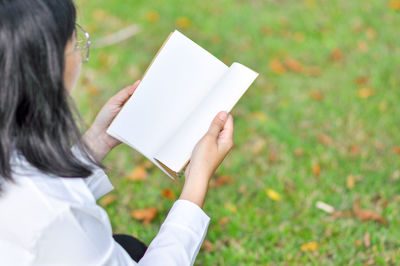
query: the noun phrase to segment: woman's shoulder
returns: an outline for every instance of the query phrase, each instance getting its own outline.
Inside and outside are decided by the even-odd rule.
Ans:
[[[33,245],[37,234],[45,228],[49,221],[53,219],[65,208],[67,208],[67,204],[61,202],[56,200],[51,200],[42,189],[44,188],[39,186],[30,179],[26,177],[17,177],[11,182],[8,181],[2,185],[2,192],[0,195],[0,212],[4,214],[0,220],[0,230],[1,240],[28,249]]]
[[[13,223],[13,219],[18,220],[25,220],[29,224],[31,219],[39,220],[42,219],[47,221],[54,216],[63,211],[63,209],[68,208],[74,205],[87,205],[95,203],[94,198],[82,178],[64,178],[45,173],[34,167],[20,154],[13,153],[11,160],[12,172],[12,181],[3,181],[0,196],[0,213],[9,213],[8,218],[8,222]],[[5,219],[2,218],[0,222],[0,229],[2,223]],[[20,219],[25,216],[28,219]]]
[[[43,173],[31,166],[24,158],[19,156],[13,158],[13,181],[7,181],[2,184],[2,191],[0,194],[0,213],[4,214],[0,220],[0,229],[1,241],[5,241],[23,247],[28,250],[34,246],[37,239],[41,233],[45,231],[47,226],[58,217],[74,209],[92,209],[96,208],[95,199],[82,178],[65,178],[57,177]]]

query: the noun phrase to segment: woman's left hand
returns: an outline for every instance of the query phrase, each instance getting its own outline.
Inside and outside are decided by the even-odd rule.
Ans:
[[[97,161],[101,162],[110,151],[116,146],[121,143],[120,141],[107,134],[106,131],[116,115],[118,114],[124,104],[134,92],[138,86],[141,80],[137,80],[134,84],[123,89],[109,99],[99,112],[90,128],[84,133],[83,137],[83,141],[89,146],[92,155]]]

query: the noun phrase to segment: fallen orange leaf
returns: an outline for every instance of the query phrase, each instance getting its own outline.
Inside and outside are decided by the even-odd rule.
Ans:
[[[273,164],[277,162],[278,160],[278,156],[277,152],[274,152],[274,151],[270,153],[268,157],[268,160],[270,164]]]
[[[313,100],[320,101],[324,98],[324,95],[320,92],[316,91],[312,91],[310,95],[310,96]]]
[[[131,216],[136,219],[139,220],[143,220],[143,225],[147,225],[149,223],[156,217],[157,213],[157,209],[155,207],[151,207],[149,208],[134,210],[131,212]]]
[[[363,88],[358,90],[357,94],[359,98],[364,99],[368,98],[375,94],[375,90],[371,88]]]
[[[389,3],[389,7],[394,10],[400,10],[400,0],[391,0]]]
[[[230,218],[228,217],[223,217],[225,218],[221,218],[218,222],[221,226],[223,226],[227,224],[230,220]]]
[[[225,176],[219,176],[215,178],[210,181],[210,187],[221,187],[225,185],[233,183],[234,181],[232,177],[224,175]]]
[[[302,148],[298,148],[294,151],[294,155],[298,157],[302,156],[303,154],[304,156],[304,150]]]
[[[318,243],[316,242],[308,242],[310,243],[306,243],[302,245],[301,246],[301,250],[304,251],[316,251],[318,248]]]
[[[127,178],[128,180],[133,181],[140,181],[146,179],[147,175],[147,172],[144,166],[142,165],[138,166],[137,166]]]
[[[167,199],[171,199],[171,200],[175,198],[175,193],[172,189],[166,188],[168,189],[163,189],[161,192],[162,196]]]
[[[214,250],[214,246],[213,246],[212,242],[211,242],[208,240],[204,240],[203,243],[202,248],[207,252],[212,252]]]
[[[321,171],[321,169],[319,163],[314,163],[313,168],[312,166],[312,171],[314,175],[314,176],[318,177],[320,175]]]
[[[379,222],[379,223],[387,225],[388,223],[386,219],[382,216],[375,212],[370,210],[360,209],[360,207],[358,201],[355,201],[353,205],[353,209],[356,216],[357,216],[360,221],[366,221],[371,220]]]
[[[269,67],[272,72],[276,74],[282,74],[286,72],[286,70],[283,64],[277,59],[272,59],[269,63]]]
[[[330,56],[331,60],[335,61],[339,61],[343,60],[344,56],[343,52],[338,48],[336,48],[336,49],[332,51]]]
[[[290,58],[284,62],[284,63],[287,69],[291,70],[292,71],[301,73],[303,69],[303,65],[298,61],[296,59]]]
[[[360,153],[360,149],[357,145],[353,144],[351,144],[350,147],[350,151],[351,155],[355,156],[359,154]]]
[[[394,147],[393,150],[395,154],[400,155],[400,146],[396,146],[398,147]]]
[[[332,138],[329,136],[325,134],[322,134],[318,136],[318,141],[322,144],[327,145],[331,145],[333,142]]]
[[[108,194],[106,195],[100,199],[99,204],[100,202],[100,205],[104,207],[110,204],[116,200],[116,195],[112,194]]]
[[[366,86],[364,85],[368,84],[369,80],[369,77],[365,76],[361,76],[357,77],[354,81],[358,86]]]

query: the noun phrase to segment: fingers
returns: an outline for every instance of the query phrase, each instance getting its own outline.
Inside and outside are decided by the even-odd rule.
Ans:
[[[217,114],[217,115],[213,120],[207,133],[209,135],[213,137],[217,138],[220,132],[224,127],[226,119],[227,119],[228,115],[226,112],[222,111]]]
[[[132,86],[128,87],[129,89],[129,94],[132,95],[138,86],[141,81],[142,80],[137,80]]]
[[[110,104],[119,106],[126,102],[130,96],[131,96],[138,86],[140,82],[140,80],[138,80],[132,85],[125,88],[121,90],[111,98],[110,97],[109,104]]]
[[[222,130],[219,134],[219,136],[218,140],[221,141],[228,141],[233,139],[233,134],[234,124],[233,117],[230,113],[228,116],[228,117],[227,121],[226,121],[224,126]]]

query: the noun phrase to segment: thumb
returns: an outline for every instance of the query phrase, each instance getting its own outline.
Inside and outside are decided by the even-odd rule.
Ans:
[[[218,113],[218,114],[213,120],[207,133],[213,137],[217,138],[220,132],[223,128],[227,119],[228,115],[225,111],[222,111]]]

